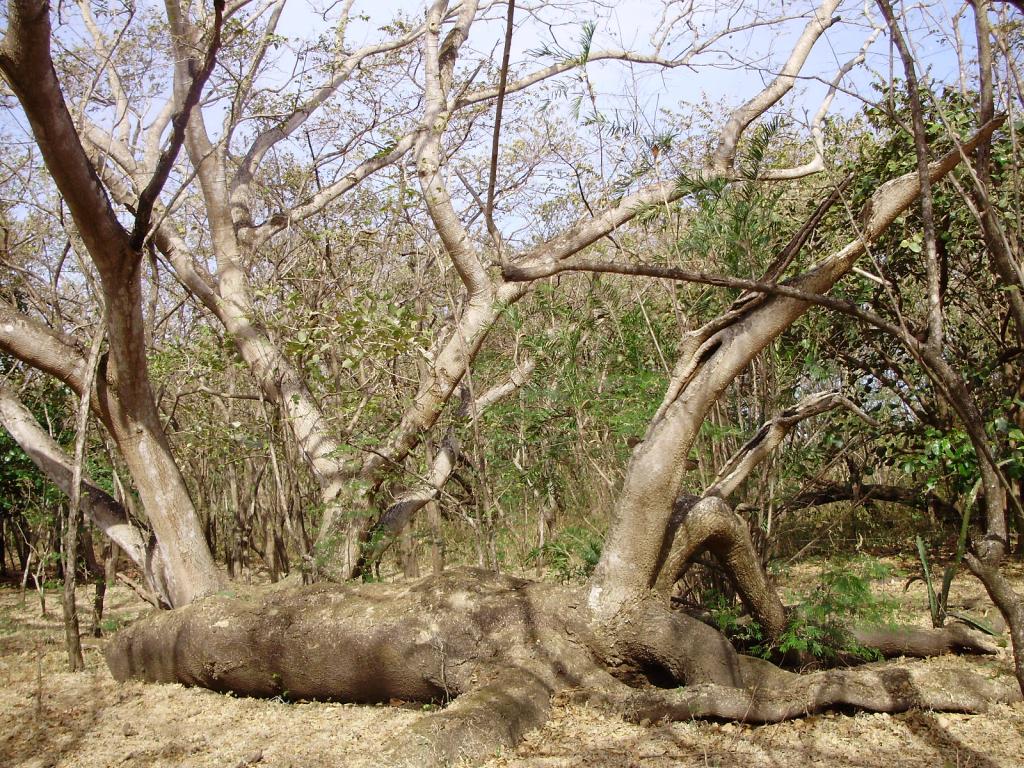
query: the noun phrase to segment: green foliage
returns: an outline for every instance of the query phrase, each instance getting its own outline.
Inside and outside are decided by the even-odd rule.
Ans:
[[[845,654],[868,660],[878,658],[877,651],[858,644],[848,630],[849,624],[854,621],[871,624],[881,623],[890,618],[895,605],[889,601],[875,597],[870,588],[870,580],[849,563],[838,563],[831,566],[822,573],[815,588],[801,600],[791,617],[786,631],[780,639],[776,649],[782,653],[794,652],[811,654],[816,658],[827,660],[835,658],[839,654]]]
[[[334,352],[342,370],[350,370],[366,357],[386,359],[407,352],[423,341],[418,332],[419,319],[408,305],[399,303],[387,296],[364,294],[356,297],[350,305],[340,304],[327,314],[323,305],[311,310],[291,336],[285,346],[287,352],[301,361],[310,373],[328,377],[321,366],[328,352]],[[295,291],[288,297],[289,306],[300,315],[305,312],[303,298]]]
[[[103,633],[108,634],[116,632],[130,622],[127,619],[119,617],[108,617],[100,620],[100,628]]]
[[[562,582],[581,581],[589,577],[599,561],[604,538],[597,531],[577,526],[571,526],[560,532],[556,537],[539,548],[531,551],[529,559],[536,560],[542,556],[549,570]]]
[[[0,427],[0,523],[8,519],[11,533],[31,548],[44,577],[52,572],[60,557],[52,548],[59,535],[60,512],[67,499],[63,493],[40,471],[6,430]],[[48,425],[54,439],[70,453],[74,433],[69,426],[72,420],[67,391],[62,386],[51,381],[38,381],[22,388],[20,399],[41,425]],[[101,477],[110,470],[102,461],[87,464],[87,471],[97,470]],[[0,369],[11,368],[4,359],[0,358]]]
[[[603,513],[611,501],[608,486],[619,478],[632,441],[642,436],[665,388],[666,374],[659,351],[673,348],[672,318],[663,307],[645,297],[642,308],[624,285],[601,279],[572,287],[538,286],[528,311],[519,306],[507,310],[504,321],[518,340],[520,353],[537,363],[531,378],[519,392],[493,405],[481,417],[477,431],[463,422],[455,422],[464,448],[482,442],[493,499],[501,510],[521,510],[534,521],[542,505],[559,526],[591,528],[591,510]],[[484,350],[475,366],[473,383],[477,393],[508,377],[509,359],[507,352]],[[538,554],[510,537],[505,553],[520,562]],[[524,522],[524,528],[535,532],[537,522]]]
[[[738,166],[740,172],[743,177],[752,181],[757,179],[770,159],[769,155],[773,140],[780,134],[785,124],[781,117],[776,116],[758,125],[745,145],[744,150],[740,155]]]
[[[716,626],[748,653],[768,659],[792,653],[808,654],[827,663],[840,655],[852,656],[866,660],[878,659],[877,651],[858,644],[848,630],[850,623],[879,624],[891,621],[896,603],[874,596],[870,586],[871,580],[889,576],[889,567],[872,559],[858,559],[832,563],[822,572],[816,585],[810,591],[797,595],[797,605],[790,614],[787,626],[777,643],[768,642],[758,622],[742,619],[736,604],[712,594],[705,602]]]
[[[908,476],[920,475],[928,491],[933,491],[943,484],[956,496],[965,495],[977,481],[979,474],[977,457],[967,434],[962,429],[954,429],[947,432],[931,427],[924,427],[921,441],[916,447],[916,452],[906,457],[899,467]]]
[[[715,627],[741,648],[750,649],[757,655],[763,655],[764,641],[763,631],[758,622],[744,618],[739,605],[735,601],[716,591],[711,591],[704,596],[703,604],[709,612]]]
[[[875,452],[885,463],[898,466],[902,473],[921,482],[926,490],[944,494],[947,498],[964,500],[965,506],[972,503],[981,478],[977,455],[970,438],[961,428],[943,429],[928,425],[922,425],[879,442]],[[985,426],[993,445],[1001,447],[1002,457],[997,462],[1008,478],[1024,478],[1024,431],[1000,415]],[[1006,404],[1003,412],[1008,412],[1013,405]]]

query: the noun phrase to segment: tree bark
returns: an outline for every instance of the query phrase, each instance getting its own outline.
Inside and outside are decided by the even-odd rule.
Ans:
[[[50,54],[49,5],[41,0],[12,0],[9,4],[8,29],[0,49],[0,70],[21,104],[47,168],[67,204],[78,231],[99,274],[107,317],[109,356],[101,368],[97,389],[99,414],[125,459],[159,540],[166,567],[167,588],[174,605],[188,604],[196,597],[218,590],[222,582],[202,534],[191,498],[164,435],[149,382],[141,294],[141,251],[133,245],[131,235],[120,223],[96,173],[83,148],[56,77]]]

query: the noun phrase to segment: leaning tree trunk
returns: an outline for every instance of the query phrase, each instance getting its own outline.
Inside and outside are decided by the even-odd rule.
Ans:
[[[164,563],[167,591],[174,606],[186,605],[197,597],[217,591],[223,585],[223,579],[214,561],[187,487],[174,458],[161,424],[149,384],[144,361],[137,361],[144,375],[117,387],[117,397],[102,399],[101,416],[127,466],[158,541]],[[115,341],[111,338],[111,361]],[[113,373],[118,384],[119,373]]]
[[[124,552],[142,574],[148,588],[159,602],[169,606],[172,602],[167,586],[165,565],[155,541],[145,539],[141,527],[132,521],[124,507],[87,477],[83,476],[81,503],[86,516],[105,536]],[[64,493],[71,496],[73,469],[72,460],[40,426],[31,413],[8,388],[0,385],[0,422],[40,470]]]
[[[728,385],[746,368],[750,361],[811,307],[808,302],[790,297],[772,296],[764,298],[741,298],[726,315],[689,334],[662,403],[644,439],[634,448],[602,556],[591,580],[587,601],[597,618],[612,625],[625,620],[656,584],[669,546],[673,506],[680,493],[689,452],[708,411]],[[920,180],[915,172],[883,184],[869,200],[863,232],[841,250],[788,282],[784,285],[807,293],[823,294],[851,269],[868,245],[914,202],[920,190]],[[944,176],[962,160],[961,151],[955,150],[929,166],[933,183]],[[966,152],[972,150],[1003,122],[992,121],[962,146]]]

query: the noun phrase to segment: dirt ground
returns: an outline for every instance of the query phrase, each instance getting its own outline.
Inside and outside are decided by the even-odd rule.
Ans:
[[[363,706],[242,699],[175,685],[117,684],[109,675],[100,652],[102,639],[85,638],[86,672],[66,673],[58,593],[47,595],[48,616],[41,615],[37,594],[29,590],[23,603],[18,589],[0,588],[0,768],[94,768],[118,766],[154,766],[296,768],[311,766],[381,766],[376,754],[394,732],[424,715],[421,709],[398,706]],[[486,768],[563,768],[583,766],[626,768],[682,766],[850,766],[888,768],[895,766],[1024,767],[1024,704],[996,706],[984,714],[969,716],[920,711],[897,716],[831,713],[777,725],[756,727],[727,723],[690,722],[639,726],[586,706],[556,705],[547,726],[532,733],[512,754],[496,754]],[[901,601],[901,616],[923,622],[928,599],[919,582],[903,594],[904,575],[898,569],[874,586]],[[130,592],[119,586],[108,592],[107,628],[132,620],[149,609]],[[969,660],[948,658],[912,663],[972,665],[982,675],[1011,675],[1010,653],[1006,648],[996,657]],[[951,605],[969,604],[984,594],[979,584],[967,575],[955,583]],[[815,567],[807,566],[786,575],[786,584],[814,578]],[[83,627],[87,629],[91,590],[83,587],[79,595]],[[1024,570],[1017,566],[1013,575],[1019,589],[1024,583]],[[987,600],[973,610],[984,612]]]

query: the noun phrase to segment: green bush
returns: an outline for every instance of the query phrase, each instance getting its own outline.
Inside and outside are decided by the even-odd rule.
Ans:
[[[870,580],[888,576],[892,569],[871,558],[830,564],[822,573],[813,589],[797,596],[797,604],[790,614],[787,626],[777,643],[769,643],[757,621],[743,619],[736,605],[719,596],[712,596],[704,601],[716,626],[737,645],[753,655],[769,659],[792,653],[807,654],[825,662],[833,660],[840,654],[870,660],[879,658],[878,651],[858,644],[847,628],[852,620],[862,624],[882,624],[892,621],[895,602],[874,596],[870,587]]]
[[[541,556],[550,571],[562,582],[578,581],[588,578],[596,566],[601,554],[602,538],[597,532],[584,527],[572,526],[558,533],[556,537],[539,548],[535,548],[528,554],[528,560],[537,561]]]

